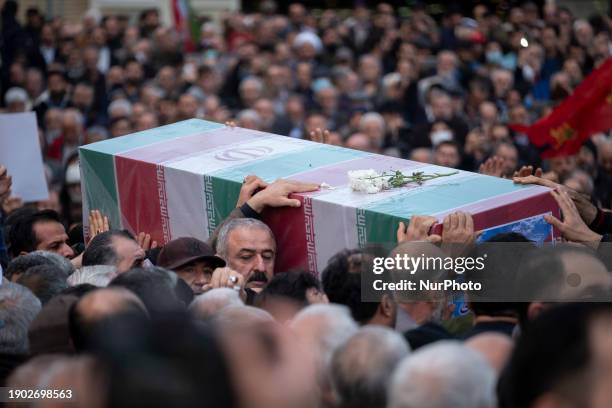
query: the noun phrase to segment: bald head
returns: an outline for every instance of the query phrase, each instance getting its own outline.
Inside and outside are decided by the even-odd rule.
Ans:
[[[409,352],[409,347],[403,337],[393,330],[375,325],[368,325],[362,328],[337,349],[332,356],[331,367],[331,373],[334,389],[342,406],[386,406],[387,390],[391,375],[397,365]]]
[[[345,143],[345,147],[352,149],[363,151],[371,151],[373,147],[371,139],[367,135],[363,133],[355,133],[347,139]]]
[[[79,314],[89,322],[99,321],[117,314],[134,310],[139,310],[146,313],[146,308],[140,299],[132,292],[126,289],[112,287],[114,288],[107,288],[94,291],[86,295],[77,303],[76,308]]]
[[[232,289],[226,288],[216,288],[196,297],[191,304],[189,308],[194,317],[204,320],[215,316],[218,312],[227,307],[234,306],[243,306],[243,303],[239,296],[238,292]]]
[[[83,350],[88,347],[98,326],[102,323],[113,317],[125,315],[132,315],[147,319],[148,313],[142,301],[132,292],[126,289],[118,287],[107,288],[99,289],[89,293],[82,298],[70,308],[69,319],[69,324],[71,339],[75,347],[78,351]]]
[[[563,285],[560,295],[563,299],[578,299],[583,298],[591,293],[596,293],[603,291],[612,286],[612,278],[605,265],[598,257],[591,253],[580,248],[574,248],[568,245],[567,250],[560,253],[560,258],[563,264],[564,274],[563,279],[566,281],[573,278],[577,280],[578,284],[576,285],[569,284]]]
[[[78,396],[79,400],[78,406],[94,408],[101,408],[105,406],[106,398],[103,391],[107,381],[103,367],[100,362],[91,356],[83,355],[66,358],[57,361],[50,367],[42,381],[37,385],[41,388],[56,389],[69,389],[73,390],[74,395]]]
[[[411,160],[420,162],[425,163],[432,163],[433,161],[433,154],[431,149],[427,148],[414,148],[410,153],[409,159]]]
[[[221,329],[236,329],[240,328],[245,329],[252,328],[265,323],[272,322],[273,320],[272,316],[267,311],[250,306],[230,305],[219,310],[215,317],[215,324],[219,325]]]
[[[494,370],[499,374],[505,365],[512,351],[514,344],[512,340],[504,334],[492,332],[488,332],[477,335],[471,338],[465,342],[465,345],[481,354]]]
[[[321,368],[326,370],[334,351],[352,335],[357,332],[358,326],[352,317],[350,311],[346,306],[335,304],[315,304],[302,309],[294,318],[290,326],[300,339],[306,342],[312,348],[316,351],[320,359]]]

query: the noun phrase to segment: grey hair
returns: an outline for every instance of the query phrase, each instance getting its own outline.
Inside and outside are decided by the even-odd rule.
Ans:
[[[229,288],[215,288],[201,295],[196,296],[189,307],[189,311],[198,319],[204,320],[212,317],[224,308],[231,306],[243,306],[244,304],[240,298],[238,292]]]
[[[28,335],[28,330],[29,326],[41,309],[41,302],[30,290],[18,284],[5,281],[0,286],[0,353],[11,354],[27,354],[29,348]]]
[[[112,115],[113,110],[118,109],[124,109],[127,111],[126,114],[128,117],[131,116],[132,112],[132,105],[128,100],[124,99],[117,99],[110,103],[108,107],[107,111],[109,115]]]
[[[354,406],[385,407],[389,381],[398,363],[409,354],[410,349],[405,339],[401,335],[390,329],[380,326],[364,326],[334,352],[332,357],[330,369],[334,392],[342,406],[350,407]]]
[[[361,118],[359,123],[359,127],[360,129],[364,126],[366,122],[372,121],[376,121],[380,125],[383,130],[386,128],[384,119],[382,115],[376,112],[366,112]]]
[[[261,118],[259,114],[255,110],[251,109],[245,109],[240,111],[237,115],[237,120],[240,121],[244,119],[247,119],[255,121],[258,125],[261,123]]]
[[[229,236],[233,230],[240,228],[258,228],[267,231],[274,241],[275,241],[273,232],[271,230],[266,224],[259,220],[252,218],[234,218],[221,225],[216,243],[216,251],[220,257],[227,260],[228,248],[227,248]]]
[[[382,82],[384,88],[387,88],[401,82],[401,74],[400,74],[396,72],[391,72],[393,73],[386,74],[383,78]]]
[[[585,189],[584,193],[590,195],[593,193],[594,187],[594,183],[592,178],[586,171],[579,169],[575,169],[569,176],[565,181],[571,180],[572,179],[576,179]]]
[[[99,125],[94,125],[86,129],[87,134],[94,134],[101,135],[104,139],[108,139],[109,138],[109,134],[108,130],[104,127]]]
[[[112,265],[91,265],[89,266],[85,266],[77,270],[71,275],[68,277],[67,281],[70,286],[76,286],[82,284],[89,284],[100,287],[106,287],[117,274],[117,268]]]
[[[369,59],[375,62],[378,66],[380,72],[382,72],[383,66],[379,58],[378,58],[372,54],[364,54],[359,58],[359,62],[360,64],[364,61],[368,59]]]
[[[392,379],[389,395],[389,408],[494,408],[496,404],[495,390],[496,376],[494,371],[480,354],[458,342],[452,341],[442,341],[423,348],[403,360],[399,365]]]
[[[23,88],[19,87],[10,87],[4,97],[4,101],[6,105],[16,102],[21,102],[25,103],[28,101],[28,97],[27,93]]]
[[[350,311],[347,306],[336,304],[313,304],[303,309],[296,315],[291,323],[291,327],[299,330],[300,325],[307,325],[313,322],[315,323],[312,338],[315,342],[323,365],[322,369],[327,370],[329,366],[333,353],[353,335],[357,332],[358,326],[352,317]]]
[[[74,108],[69,108],[63,111],[63,116],[70,115],[71,115],[80,127],[82,127],[83,126],[85,122],[83,114],[78,110]]]
[[[260,93],[261,92],[263,91],[264,87],[263,81],[259,78],[255,76],[248,76],[241,81],[239,85],[239,92],[240,90],[241,92],[248,82],[252,82],[255,83]]]
[[[583,19],[577,19],[573,24],[573,30],[576,31],[583,27],[587,27],[592,30],[592,26],[591,25],[587,20]]]
[[[212,318],[213,325],[221,329],[221,330],[229,328],[247,329],[258,326],[262,323],[275,321],[270,313],[262,309],[247,305],[242,305],[238,306],[230,305],[223,308]]]
[[[75,269],[73,264],[66,258],[53,252],[40,250],[35,251],[30,253],[34,255],[39,255],[47,259],[52,263],[61,269],[64,273],[67,278],[74,273]]]
[[[513,72],[509,70],[504,68],[494,68],[490,74],[491,80],[495,81],[495,78],[501,76],[499,75],[504,75],[508,76],[511,80],[511,84],[515,83],[514,82],[514,78],[512,73]]]
[[[160,87],[153,83],[149,83],[145,85],[144,85],[142,89],[143,91],[145,90],[149,90],[156,96],[160,98],[164,97],[164,92]]]

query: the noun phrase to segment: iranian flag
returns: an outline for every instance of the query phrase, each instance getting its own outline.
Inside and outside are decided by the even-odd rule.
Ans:
[[[559,216],[558,206],[546,187],[516,185],[510,180],[462,171],[453,172],[451,176],[371,194],[352,191],[349,185],[348,171],[372,169],[378,172],[400,171],[408,175],[418,171],[425,174],[450,173],[451,169],[246,129],[229,127],[221,124],[195,119],[169,125],[80,147],[84,211],[98,209],[108,216],[113,228],[125,228],[135,233],[146,232],[161,244],[186,235],[206,240],[235,207],[244,178],[254,173],[267,182],[282,178],[306,182],[325,183],[331,187],[291,196],[302,202],[300,207],[273,208],[263,213],[263,219],[274,232],[278,247],[276,267],[279,272],[302,267],[316,274],[324,269],[330,257],[342,249],[364,247],[372,243],[394,243],[398,221],[408,222],[413,215],[432,215],[441,222],[446,215],[455,211],[469,212],[474,216],[475,228],[483,231],[484,239],[505,232],[521,232],[536,243],[554,239],[554,230],[543,218],[544,213]],[[433,228],[438,233],[442,225]]]
[[[189,0],[171,0],[172,12],[174,25],[178,33],[180,34],[183,41],[185,51],[190,52],[194,52],[199,41],[200,28],[198,22],[197,17],[191,5]]]

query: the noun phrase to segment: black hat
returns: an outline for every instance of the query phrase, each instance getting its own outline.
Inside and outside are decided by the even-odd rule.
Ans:
[[[183,237],[168,242],[163,248],[159,254],[157,261],[158,266],[173,270],[181,267],[194,261],[199,260],[206,261],[214,267],[224,267],[227,263],[221,258],[216,256],[212,248],[202,241],[195,238],[187,237]]]

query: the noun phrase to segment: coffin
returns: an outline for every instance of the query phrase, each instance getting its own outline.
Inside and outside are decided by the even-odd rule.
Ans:
[[[248,175],[254,174],[269,182],[282,178],[327,184],[332,187],[294,196],[303,202],[300,208],[266,209],[262,218],[275,232],[278,248],[277,271],[303,267],[318,275],[330,257],[341,249],[361,247],[369,243],[394,243],[398,221],[408,221],[412,215],[433,215],[441,221],[446,214],[459,210],[472,213],[476,229],[485,231],[481,239],[503,232],[518,231],[539,242],[554,239],[555,232],[541,217],[548,212],[558,216],[559,208],[546,187],[515,185],[509,180],[463,171],[448,177],[437,178],[420,185],[413,184],[373,194],[352,191],[348,186],[348,170],[373,169],[382,172],[400,170],[406,175],[420,170],[426,174],[454,172],[452,169],[302,140],[194,119],[84,146],[79,149],[85,214],[91,209],[98,209],[109,216],[112,228],[124,228],[136,233],[144,231],[163,244],[174,238],[190,236],[205,240],[234,208],[243,179]]]

